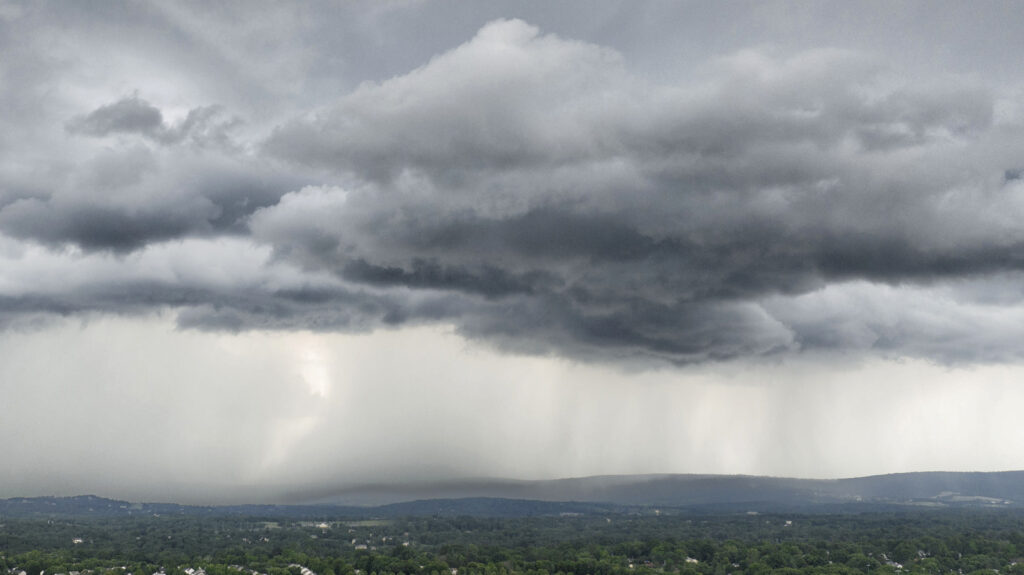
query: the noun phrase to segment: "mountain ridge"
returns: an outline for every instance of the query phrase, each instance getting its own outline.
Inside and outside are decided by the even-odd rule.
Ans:
[[[812,479],[743,475],[675,474],[610,475],[550,480],[465,480],[355,486],[337,490],[290,495],[291,504],[209,505],[182,505],[174,503],[134,503],[90,495],[66,497],[18,497],[0,500],[0,516],[73,515],[100,516],[237,514],[255,516],[389,516],[412,515],[483,515],[508,516],[599,513],[645,513],[663,509],[667,512],[736,511],[799,511],[812,512],[851,511],[880,508],[933,507],[1024,507],[1024,471],[994,472],[914,472],[836,479]]]
[[[546,501],[585,501],[635,505],[687,506],[697,504],[755,502],[765,500],[793,503],[840,503],[860,501],[940,500],[952,497],[983,497],[1024,503],[1024,471],[1001,471],[997,472],[913,472],[835,479],[811,479],[769,476],[694,474],[607,475],[549,480],[521,480],[491,479],[356,486],[328,492],[322,491],[307,501],[313,503],[375,505],[422,499],[473,497],[489,497],[531,499]]]

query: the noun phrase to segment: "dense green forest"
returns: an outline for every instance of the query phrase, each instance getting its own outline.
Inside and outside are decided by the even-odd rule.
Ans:
[[[15,575],[106,575],[199,574],[334,575],[474,575],[525,574],[622,575],[664,573],[720,575],[758,573],[1024,573],[1024,512],[974,509],[831,515],[732,515],[710,516],[618,514],[516,518],[426,517],[400,519],[354,519],[313,517],[303,520],[268,517],[142,516],[107,518],[0,518],[0,568]]]

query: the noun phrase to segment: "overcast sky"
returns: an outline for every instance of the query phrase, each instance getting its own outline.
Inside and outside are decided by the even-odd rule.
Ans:
[[[470,477],[548,478],[619,473],[733,473],[833,477],[920,470],[1024,469],[1024,429],[1015,423],[1024,404],[1024,51],[1024,4],[1013,2],[310,2],[0,2],[0,461],[0,496],[90,493],[132,499],[196,502],[270,501],[357,484]]]

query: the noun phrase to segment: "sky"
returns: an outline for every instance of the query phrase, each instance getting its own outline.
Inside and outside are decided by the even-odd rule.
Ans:
[[[1024,401],[1024,70],[1023,4],[1013,2],[456,2],[405,0],[373,2],[0,2],[0,461],[0,497],[91,493],[123,499],[196,503],[289,502],[355,485],[475,478],[545,479],[631,473],[722,473],[824,478],[911,471],[1024,469],[1024,429],[1015,423]]]

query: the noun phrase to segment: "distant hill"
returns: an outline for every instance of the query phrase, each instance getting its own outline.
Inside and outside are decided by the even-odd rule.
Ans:
[[[68,516],[85,517],[143,516],[158,515],[217,515],[239,513],[250,515],[277,515],[288,509],[288,506],[260,505],[226,506],[188,506],[169,503],[135,503],[104,498],[91,495],[68,497],[45,497],[13,498],[0,500],[0,517]],[[296,506],[296,511],[300,511],[304,514],[320,506]],[[337,506],[330,506],[331,511],[341,508]]]
[[[686,474],[603,476],[545,481],[486,480],[412,484],[378,485],[343,489],[315,499],[318,503],[375,504],[439,498],[491,497],[545,501],[584,501],[636,506],[688,507],[709,505],[800,506],[860,503],[911,505],[1024,505],[1024,471],[1002,472],[931,472],[895,474],[832,480],[800,479],[756,476],[690,475]]]
[[[750,476],[690,475],[650,475],[604,476],[546,481],[489,480],[367,486],[343,489],[309,498],[306,505],[283,505],[186,506],[170,503],[132,503],[93,496],[16,498],[0,500],[0,517],[179,515],[238,515],[266,517],[385,517],[437,515],[449,516],[466,515],[502,517],[525,516],[626,513],[732,512],[759,511],[841,512],[913,507],[1024,507],[1024,471],[1002,472],[942,472],[908,473],[833,480],[819,480]]]
[[[86,495],[87,496],[15,498],[0,500],[0,518],[9,517],[25,518],[36,517],[94,517],[98,518],[144,516],[222,516],[229,515],[274,518],[350,518],[424,516],[456,516],[511,517],[596,514],[639,513],[647,508],[598,503],[559,502],[496,498],[431,499],[402,502],[378,506],[311,505],[260,505],[192,506],[164,503],[134,503]]]

